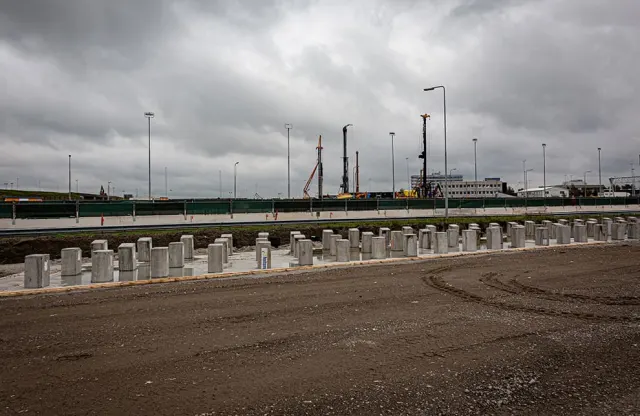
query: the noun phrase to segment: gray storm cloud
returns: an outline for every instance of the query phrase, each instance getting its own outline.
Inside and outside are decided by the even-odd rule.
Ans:
[[[110,180],[119,192],[147,194],[147,122],[142,113],[154,110],[151,145],[153,194],[164,195],[164,167],[168,169],[172,197],[218,197],[221,177],[223,197],[232,190],[233,164],[238,161],[238,190],[241,197],[286,195],[286,123],[292,123],[292,194],[298,197],[315,162],[317,135],[323,135],[326,191],[337,193],[341,175],[342,126],[351,122],[349,153],[353,167],[356,149],[360,154],[362,188],[391,189],[391,145],[388,131],[395,131],[396,186],[405,186],[407,157],[411,174],[418,174],[422,113],[431,113],[429,169],[443,170],[442,92],[424,93],[424,86],[447,85],[449,166],[471,179],[473,172],[473,137],[478,137],[479,176],[501,177],[516,186],[522,177],[522,160],[526,158],[533,186],[542,182],[542,142],[547,143],[547,182],[558,182],[592,169],[588,181],[597,182],[597,146],[603,149],[603,177],[630,174],[630,162],[638,166],[638,79],[640,3],[632,0],[516,1],[441,0],[437,1],[249,1],[239,2],[182,0],[142,1],[25,0],[0,2],[0,184],[20,181],[21,188],[67,190],[67,155],[72,154],[73,188],[77,178],[81,192],[96,192]]]

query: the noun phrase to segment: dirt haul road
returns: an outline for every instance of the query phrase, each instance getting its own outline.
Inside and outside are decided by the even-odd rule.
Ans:
[[[93,415],[226,415],[269,414],[314,415],[549,414],[640,414],[640,246],[624,244],[474,256],[381,266],[356,267],[267,278],[154,285],[60,295],[2,299],[0,305],[0,414]]]

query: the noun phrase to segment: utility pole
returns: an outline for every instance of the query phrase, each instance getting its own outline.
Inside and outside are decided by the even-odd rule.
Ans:
[[[71,200],[71,155],[69,155],[68,158],[68,199]]]
[[[429,117],[430,120],[430,115],[428,114],[421,115],[423,122],[423,133],[422,137],[423,145],[423,152],[419,156],[419,158],[423,159],[423,171],[421,187],[422,188],[423,198],[427,198],[427,182],[426,178],[427,174],[427,150],[426,127],[426,122]]]
[[[237,199],[237,166],[239,163],[240,162],[235,162],[234,167],[234,199]]]
[[[392,143],[392,198],[395,199],[395,175],[394,156],[394,138],[395,134],[394,132],[390,132],[391,139]]]
[[[222,185],[221,174],[221,170],[219,170],[219,197],[221,200],[222,196]]]
[[[359,188],[360,190],[359,183],[359,151],[356,151],[356,167],[355,190],[356,194],[359,193]]]
[[[167,167],[165,166],[165,185],[165,197],[168,198],[168,182]]]
[[[152,200],[151,185],[151,150],[150,127],[150,120],[155,116],[153,112],[145,112],[144,115],[148,120],[148,141],[149,145],[148,150],[148,196],[149,200]]]
[[[546,144],[544,143],[542,144],[543,154],[543,197],[545,201],[545,207],[546,205],[546,194],[547,196],[546,187]]]
[[[288,199],[291,199],[291,192],[290,171],[290,129],[294,128],[293,127],[292,124],[287,123],[283,126],[287,129],[287,148],[288,170]]]
[[[474,168],[475,176],[474,174],[475,179],[476,197],[479,197],[478,181],[477,174],[477,143],[478,139],[477,138],[473,138],[474,148]]]

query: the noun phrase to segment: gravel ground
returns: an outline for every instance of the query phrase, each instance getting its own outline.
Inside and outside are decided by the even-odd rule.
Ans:
[[[640,414],[640,274],[637,243],[496,254],[378,266],[353,267],[272,277],[168,284],[5,299],[0,300],[0,414],[262,415],[267,414],[314,415],[485,415],[489,414],[564,415]]]

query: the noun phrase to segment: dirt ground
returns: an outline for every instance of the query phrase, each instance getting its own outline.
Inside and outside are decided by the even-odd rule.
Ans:
[[[472,256],[389,265],[355,267],[260,278],[165,284],[0,300],[0,414],[93,415],[254,415],[275,414],[302,415],[384,415],[485,414],[566,415],[640,414],[640,244],[618,244]]]

